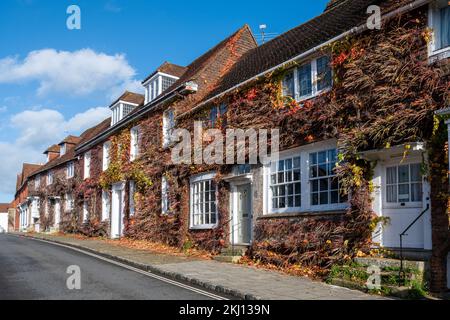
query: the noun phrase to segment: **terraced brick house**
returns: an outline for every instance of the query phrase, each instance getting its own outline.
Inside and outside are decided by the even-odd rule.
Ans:
[[[46,224],[45,229],[56,226],[59,220],[62,231],[157,241],[182,248],[196,247],[219,253],[230,247],[245,248],[249,257],[275,265],[297,265],[326,268],[362,253],[371,254],[374,249],[388,249],[407,258],[431,261],[431,291],[447,290],[447,256],[449,251],[448,174],[447,128],[445,124],[445,111],[448,106],[448,75],[450,10],[447,1],[416,0],[388,1],[358,0],[336,0],[330,2],[323,14],[259,46],[247,25],[184,68],[167,62],[143,81],[145,96],[127,92],[110,106],[112,117],[82,135],[73,149],[61,157],[61,147],[48,149],[50,162],[28,178],[30,193],[55,201],[48,205],[53,208],[60,193],[49,192],[51,183],[68,162],[74,161],[76,179],[70,190],[69,202],[75,204],[60,219]],[[273,133],[263,145],[251,131],[244,132],[244,161],[227,164],[188,163],[201,147],[205,150],[216,142],[220,133],[226,135],[228,129],[265,130],[279,129],[279,136]],[[274,149],[280,148],[279,156],[251,163],[250,147]],[[187,163],[175,164],[172,157],[179,152],[180,141],[195,141],[192,153],[184,154]],[[381,8],[381,28],[368,24],[372,4]],[[41,222],[52,216],[53,209],[40,214]],[[190,135],[179,136],[176,129],[187,129]],[[207,129],[215,129],[211,137],[205,133]]]
[[[11,207],[15,209],[14,224],[14,231],[26,231],[30,228],[32,219],[31,214],[32,209],[30,205],[30,200],[28,186],[29,180],[29,176],[35,171],[39,169],[42,165],[24,163],[22,167],[22,171],[17,175],[16,188],[15,198],[13,202]]]

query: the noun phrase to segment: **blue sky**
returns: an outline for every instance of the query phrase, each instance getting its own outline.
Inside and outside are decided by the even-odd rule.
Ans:
[[[282,4],[276,1],[177,1],[123,0],[1,0],[0,5],[0,83],[0,149],[3,159],[0,169],[0,202],[10,202],[13,198],[16,175],[20,170],[23,162],[34,163],[45,162],[42,153],[46,148],[69,134],[77,134],[108,116],[107,106],[125,89],[140,90],[140,81],[166,60],[181,65],[186,65],[245,24],[249,24],[255,33],[259,33],[258,25],[267,24],[267,32],[280,34],[322,13],[328,0],[285,0]],[[74,4],[81,8],[81,30],[67,30],[67,7]]]

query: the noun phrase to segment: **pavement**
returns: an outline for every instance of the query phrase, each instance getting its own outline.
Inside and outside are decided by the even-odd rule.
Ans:
[[[224,263],[215,261],[189,257],[159,254],[145,250],[140,250],[114,245],[98,239],[81,239],[73,237],[37,234],[21,234],[21,237],[32,237],[66,245],[100,255],[107,258],[178,281],[199,287],[211,292],[240,299],[253,300],[373,300],[386,299],[379,296],[371,295],[358,291],[330,285],[307,278],[287,275],[279,272],[260,269],[253,267]],[[0,260],[2,250],[0,244]],[[62,251],[69,254],[66,249]],[[5,239],[0,238],[0,243]],[[171,293],[166,293],[169,297]]]

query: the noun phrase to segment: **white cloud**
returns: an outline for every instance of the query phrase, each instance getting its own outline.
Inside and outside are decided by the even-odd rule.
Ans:
[[[47,147],[59,142],[69,134],[78,135],[87,129],[99,123],[108,117],[111,114],[109,108],[97,107],[99,108],[92,108],[67,119],[58,111],[50,109],[34,110],[28,110],[17,114],[11,117],[10,125],[12,129],[17,131],[18,135],[14,143],[4,141],[0,141],[0,152],[4,155],[0,169],[0,176],[3,183],[0,186],[0,201],[12,201],[9,198],[13,197],[17,173],[19,173],[24,162],[29,163],[40,163],[44,161],[44,157],[42,154]]]
[[[19,57],[6,57],[0,60],[0,83],[17,83],[35,81],[39,82],[38,95],[45,95],[55,92],[78,96],[87,95],[96,92],[105,92],[109,96],[116,93],[119,89],[123,90],[130,86],[134,86],[137,81],[135,78],[136,73],[135,69],[130,66],[124,54],[109,55],[102,53],[98,53],[90,49],[84,49],[72,52],[66,51],[57,51],[53,49],[44,49],[30,52],[22,61]]]

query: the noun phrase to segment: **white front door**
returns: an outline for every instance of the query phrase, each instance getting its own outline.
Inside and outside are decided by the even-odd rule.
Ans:
[[[252,240],[252,197],[251,193],[252,191],[252,187],[250,183],[248,184],[238,185],[233,188],[234,189],[232,201],[233,203],[233,209],[232,230],[231,241],[235,244],[250,244]]]
[[[390,219],[389,221],[382,229],[382,243],[384,247],[393,248],[400,248],[400,235],[425,209],[428,202],[428,184],[422,173],[422,167],[420,159],[408,159],[404,161],[400,158],[393,160],[384,162],[381,167],[381,192],[382,216]],[[409,248],[424,249],[426,240],[427,230],[429,227],[429,212],[421,217],[407,232],[403,239],[403,248]]]
[[[61,207],[60,200],[55,200],[54,210],[55,214],[54,221],[54,227],[58,229],[59,229],[60,222],[61,218]]]
[[[111,211],[112,209],[111,222],[111,239],[115,239],[119,238],[123,236],[124,222],[123,220],[124,216],[123,212],[124,210],[124,195],[125,183],[119,183],[114,185],[113,184],[112,193],[112,204]]]

